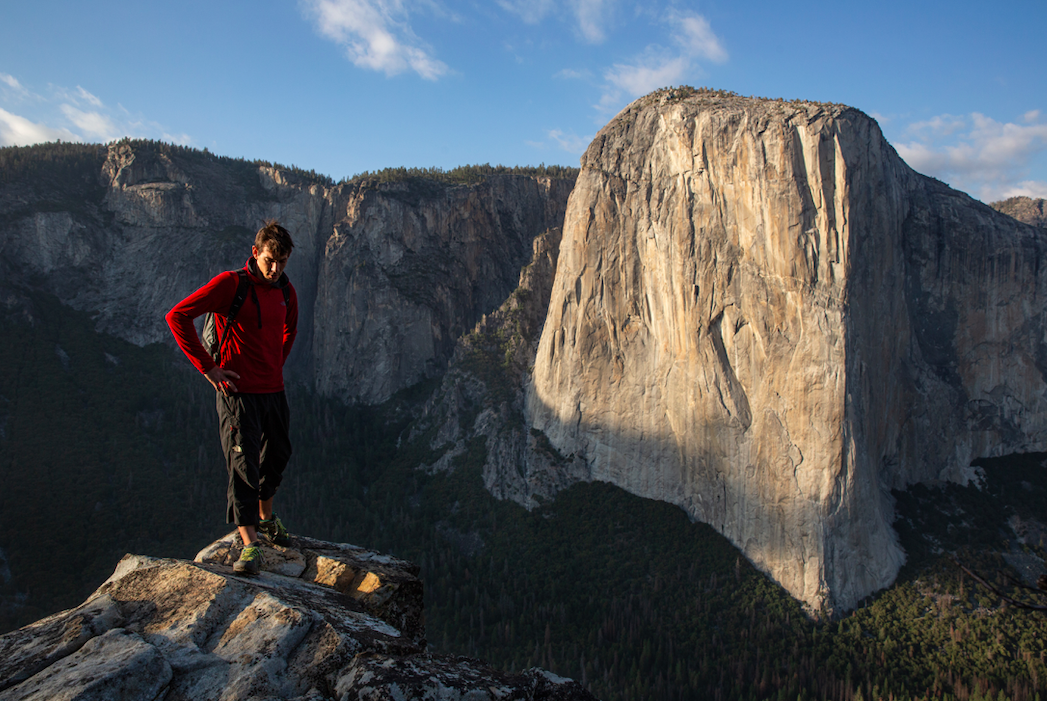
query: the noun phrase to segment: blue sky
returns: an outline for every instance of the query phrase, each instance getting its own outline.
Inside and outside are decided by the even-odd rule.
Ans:
[[[703,85],[755,96],[799,98],[850,104],[877,118],[885,135],[911,165],[987,202],[1016,194],[1047,198],[1047,1],[1015,0],[997,4],[966,2],[838,2],[565,0],[231,0],[162,2],[8,0],[0,12],[0,145],[27,144],[56,139],[104,142],[127,135],[181,143],[228,156],[264,159],[315,170],[337,179],[390,166],[451,167],[470,163],[575,165],[594,133],[632,99],[665,85]]]

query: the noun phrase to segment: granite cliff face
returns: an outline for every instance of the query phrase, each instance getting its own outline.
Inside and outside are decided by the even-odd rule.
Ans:
[[[1047,228],[1047,201],[1043,198],[1032,198],[1024,196],[1015,196],[1002,201],[994,202],[990,204],[993,208],[1022,222],[1043,228]]]
[[[358,699],[496,700],[500,699],[593,700],[579,684],[536,668],[514,675],[493,670],[478,660],[429,654],[426,649],[421,584],[413,564],[354,546],[295,537],[289,548],[265,547],[266,569],[256,577],[235,576],[231,567],[239,552],[239,536],[233,533],[201,551],[194,562],[126,555],[110,578],[82,604],[0,637],[0,700],[125,698],[177,700],[299,699],[312,701]]]
[[[534,238],[532,260],[522,269],[515,292],[494,312],[484,316],[471,332],[460,339],[440,386],[427,401],[410,434],[409,439],[428,439],[428,447],[437,457],[424,468],[435,472],[453,469],[455,460],[480,440],[484,445],[483,484],[498,499],[510,499],[529,509],[572,484],[592,479],[585,460],[567,459],[556,451],[541,432],[530,429],[525,419],[525,392],[549,305],[562,231],[555,227]]]
[[[435,188],[405,183],[374,189],[356,189],[348,193],[343,215],[335,224],[320,264],[313,357],[316,386],[322,393],[370,403],[385,399],[398,389],[443,371],[458,339],[486,313],[496,309],[515,288],[521,266],[529,260],[533,238],[551,226],[559,225],[573,181],[499,176],[469,188]]]
[[[292,171],[143,142],[121,142],[97,148],[97,156],[56,186],[54,177],[27,177],[0,190],[0,254],[7,305],[16,306],[19,288],[42,288],[57,295],[64,304],[95,313],[97,328],[139,344],[171,340],[162,316],[173,304],[218,272],[243,266],[260,221],[275,217],[293,233],[296,246],[287,271],[300,296],[300,333],[289,362],[288,375],[326,394],[354,402],[377,403],[403,388],[443,372],[458,337],[510,295],[521,266],[528,260],[533,237],[561,221],[573,180],[495,173],[474,185],[455,186],[420,180],[336,184]]]
[[[875,122],[857,110],[835,105],[740,98],[729,94],[683,90],[657,92],[630,105],[599,133],[582,159],[582,170],[568,204],[554,287],[528,396],[528,419],[563,454],[585,460],[594,479],[612,482],[643,496],[669,501],[723,532],[758,566],[813,608],[844,609],[892,581],[904,558],[892,529],[891,489],[922,480],[968,481],[972,458],[1047,447],[1047,345],[1044,338],[1047,249],[1041,233],[909,169],[883,138]]]
[[[484,483],[493,494],[529,506],[576,481],[598,479],[673,504],[723,532],[757,565],[813,608],[843,609],[892,581],[904,557],[895,540],[890,490],[923,481],[970,479],[972,458],[1047,448],[1044,234],[907,168],[866,115],[844,106],[754,99],[684,89],[655,93],[632,104],[600,132],[586,153],[578,180],[495,173],[475,185],[453,186],[422,180],[338,184],[297,172],[142,142],[110,144],[62,177],[9,179],[0,190],[0,304],[32,316],[21,290],[44,288],[68,305],[94,313],[97,328],[140,344],[171,340],[161,317],[174,303],[218,271],[243,265],[259,221],[276,217],[296,235],[288,272],[300,294],[300,333],[287,370],[290,378],[347,401],[373,404],[450,367],[412,432],[440,456],[427,468],[440,471],[480,440],[486,448]]]

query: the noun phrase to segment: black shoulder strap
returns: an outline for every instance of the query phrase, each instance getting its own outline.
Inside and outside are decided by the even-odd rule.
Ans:
[[[251,286],[247,271],[243,268],[236,271],[238,275],[238,286],[232,302],[226,316],[228,322],[232,322],[240,310],[245,301]]]
[[[238,285],[232,302],[226,315],[227,321],[220,341],[216,353],[220,355],[232,326],[232,322],[240,310],[245,301],[249,291],[252,288],[246,269],[240,269],[236,271],[238,275]]]

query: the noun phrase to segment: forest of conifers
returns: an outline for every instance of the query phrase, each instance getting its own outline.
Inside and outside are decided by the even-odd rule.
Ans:
[[[1043,542],[1033,537],[1019,544],[1007,520],[1019,517],[1033,532],[1047,520],[1043,455],[986,461],[984,487],[916,487],[897,495],[898,529],[909,559],[896,584],[842,618],[813,620],[783,590],[753,568],[725,539],[671,505],[638,498],[606,484],[578,484],[532,512],[491,497],[481,486],[480,470],[487,447],[475,441],[449,474],[429,475],[415,468],[429,456],[421,441],[396,443],[432,387],[417,387],[376,409],[356,409],[295,389],[291,391],[295,453],[280,496],[279,511],[292,532],[379,549],[419,563],[425,585],[428,640],[435,651],[480,657],[499,667],[517,670],[537,665],[580,681],[605,701],[632,699],[1039,699],[1047,685],[1047,614],[1011,608],[958,572],[950,554],[1005,586],[1011,563],[1043,563]],[[108,576],[124,552],[188,558],[229,528],[224,523],[225,474],[214,430],[213,391],[175,350],[161,344],[142,348],[95,332],[90,318],[38,293],[28,307],[4,308],[0,325],[0,526],[0,633],[80,602]]]

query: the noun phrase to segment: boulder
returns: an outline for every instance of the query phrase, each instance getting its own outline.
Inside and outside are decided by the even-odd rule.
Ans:
[[[350,545],[293,536],[290,547],[263,546],[264,571],[252,577],[234,574],[231,564],[240,554],[235,532],[204,548],[194,562],[129,555],[121,560],[112,576],[82,604],[0,637],[0,700],[133,698],[174,700],[322,699],[592,699],[580,685],[537,669],[513,675],[494,671],[479,661],[431,654],[425,645],[422,584],[412,563]]]

